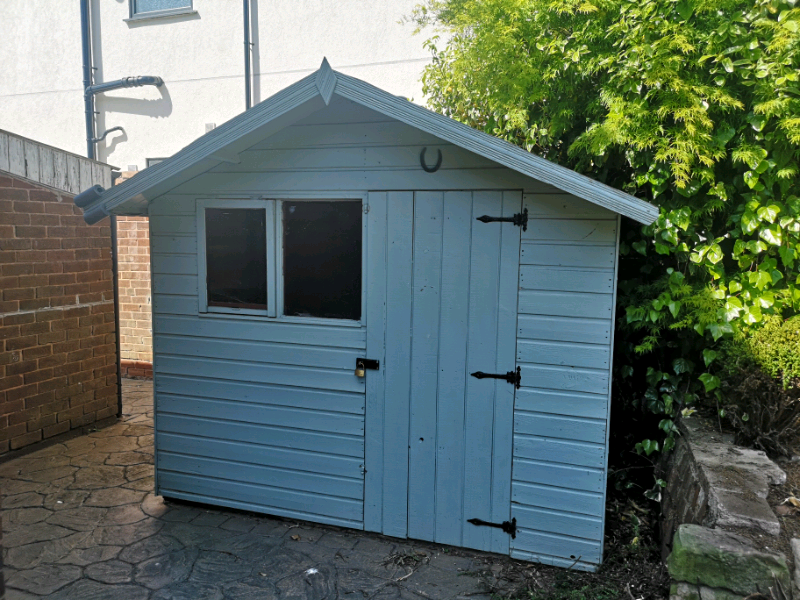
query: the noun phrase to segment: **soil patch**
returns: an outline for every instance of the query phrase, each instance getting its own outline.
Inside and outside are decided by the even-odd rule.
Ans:
[[[783,461],[778,464],[787,474],[786,482],[778,486],[771,486],[767,500],[781,523],[781,530],[777,550],[784,553],[791,566],[792,562],[791,539],[795,537],[800,538],[800,461]],[[798,501],[798,507],[793,504],[792,497]]]
[[[660,600],[668,596],[670,580],[667,570],[661,560],[658,539],[658,509],[650,506],[640,506],[628,498],[610,498],[607,505],[604,562],[596,573],[587,573],[516,561],[495,561],[488,556],[478,574],[493,597],[515,600]]]

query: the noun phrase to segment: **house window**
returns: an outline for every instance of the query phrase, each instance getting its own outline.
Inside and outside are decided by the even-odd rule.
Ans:
[[[167,16],[173,14],[183,14],[192,11],[192,0],[130,0],[130,17],[145,16]]]
[[[197,222],[198,238],[199,309],[201,313],[219,313],[252,315],[300,320],[312,318],[360,321],[362,316],[363,213],[361,200],[199,200]]]

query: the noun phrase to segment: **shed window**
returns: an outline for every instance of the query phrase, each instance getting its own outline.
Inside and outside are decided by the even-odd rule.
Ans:
[[[284,315],[359,320],[361,316],[362,257],[362,201],[309,201],[295,202],[283,201],[283,271]]]
[[[266,209],[236,209],[208,208],[205,213],[206,225],[206,262],[208,306],[267,310],[267,262]]]
[[[199,312],[204,313],[224,313],[295,319],[315,318],[360,321],[362,316],[362,263],[363,213],[361,200],[202,200],[198,201],[197,226],[198,238]]]

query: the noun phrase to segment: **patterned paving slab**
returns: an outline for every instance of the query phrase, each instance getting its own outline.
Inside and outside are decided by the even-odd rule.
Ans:
[[[0,491],[2,495],[3,548],[8,600],[43,598],[50,600],[331,600],[339,598],[357,600],[446,600],[458,598],[490,598],[477,573],[510,559],[330,527],[205,506],[166,501],[153,494],[152,382],[123,380],[125,415],[118,424],[0,464]]]

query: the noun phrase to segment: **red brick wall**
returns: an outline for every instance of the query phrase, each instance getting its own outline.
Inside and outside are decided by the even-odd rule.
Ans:
[[[118,228],[117,244],[118,260],[118,280],[120,299],[120,339],[121,371],[123,377],[138,377],[152,379],[152,331],[149,241],[149,222],[147,217],[129,217],[121,216],[117,218]],[[116,181],[117,185],[135,175],[136,172],[123,171]]]
[[[149,237],[149,225],[147,217],[131,217],[119,216],[117,220],[117,241],[119,261],[119,279],[120,341],[123,376],[140,377],[152,377],[152,336]]]
[[[117,411],[116,357],[110,233],[108,221],[92,226],[86,225],[72,198],[0,173],[0,454],[115,415]]]

